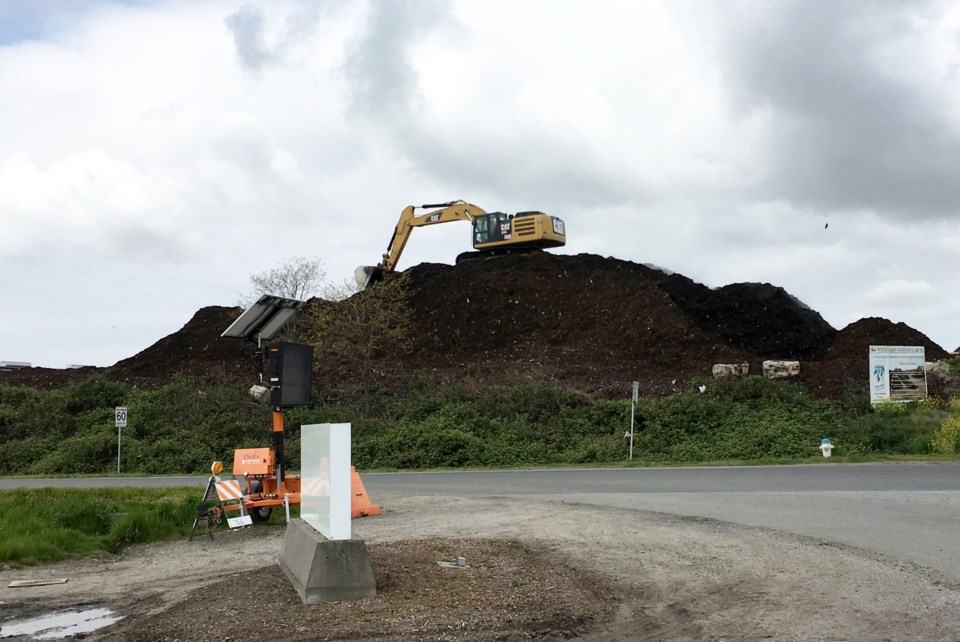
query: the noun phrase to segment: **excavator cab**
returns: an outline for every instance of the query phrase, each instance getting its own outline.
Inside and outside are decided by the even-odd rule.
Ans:
[[[502,248],[540,248],[559,247],[565,245],[565,227],[562,219],[537,211],[527,211],[514,214],[492,212],[476,216],[473,221],[474,232],[473,247],[479,250]]]
[[[510,220],[514,216],[501,212],[493,212],[478,217],[473,221],[474,231],[474,248],[490,243],[495,243],[511,237],[510,230]]]

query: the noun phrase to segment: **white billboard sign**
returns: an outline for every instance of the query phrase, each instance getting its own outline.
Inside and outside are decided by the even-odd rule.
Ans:
[[[301,519],[330,540],[348,540],[352,538],[351,523],[351,423],[302,425],[301,430]]]
[[[909,401],[926,398],[927,394],[925,371],[925,349],[921,346],[869,346],[869,366],[871,403],[875,404],[885,401]]]

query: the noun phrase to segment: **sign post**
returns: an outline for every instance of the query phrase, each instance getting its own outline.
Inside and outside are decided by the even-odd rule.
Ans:
[[[120,473],[121,441],[121,429],[127,426],[127,407],[115,407],[115,422],[118,432],[118,445],[117,468],[117,473]]]
[[[638,399],[638,392],[639,382],[634,381],[632,385],[631,418],[630,431],[629,460],[632,460],[633,455],[634,439],[635,411],[635,407]]]

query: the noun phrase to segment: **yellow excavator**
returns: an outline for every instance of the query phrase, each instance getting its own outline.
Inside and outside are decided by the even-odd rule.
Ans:
[[[416,227],[456,221],[471,221],[473,228],[473,248],[480,251],[469,254],[478,256],[528,251],[565,245],[565,224],[560,218],[537,211],[527,211],[510,214],[499,212],[487,212],[478,206],[460,200],[439,204],[425,204],[418,207],[411,205],[404,208],[381,262],[376,266],[362,266],[357,268],[355,275],[358,285],[363,288],[394,271],[412,231]],[[415,213],[417,209],[430,210],[420,214]]]

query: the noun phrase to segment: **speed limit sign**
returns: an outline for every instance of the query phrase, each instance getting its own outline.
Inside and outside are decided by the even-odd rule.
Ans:
[[[122,428],[127,427],[127,407],[115,407],[115,424],[117,428]]]

